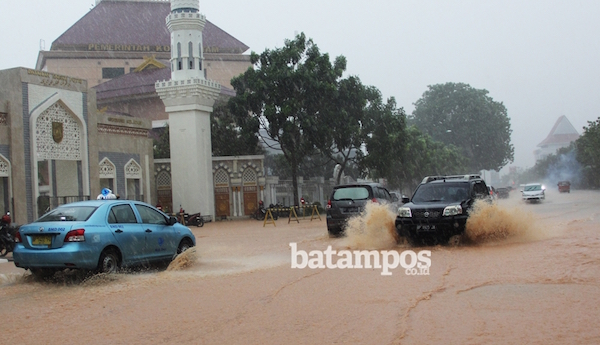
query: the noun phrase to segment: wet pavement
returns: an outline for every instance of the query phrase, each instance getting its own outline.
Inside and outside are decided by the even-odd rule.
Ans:
[[[198,242],[196,250],[179,259],[167,270],[156,268],[107,276],[82,277],[73,272],[60,273],[50,281],[38,281],[12,263],[0,263],[0,314],[3,343],[96,344],[172,343],[183,344],[330,344],[334,343],[377,344],[549,344],[600,344],[600,330],[595,326],[600,317],[600,192],[572,190],[568,195],[549,190],[546,201],[534,204],[520,202],[518,192],[473,216],[469,237],[459,247],[437,246],[413,248],[406,244],[397,245],[388,230],[390,221],[385,210],[375,209],[357,224],[349,238],[331,239],[326,234],[325,221],[302,219],[299,224],[280,217],[274,227],[255,220],[208,223],[202,228],[192,228]],[[296,243],[298,250],[315,251],[376,248],[382,251],[431,250],[429,275],[406,275],[402,267],[395,268],[385,277],[378,268],[291,269],[290,243]]]

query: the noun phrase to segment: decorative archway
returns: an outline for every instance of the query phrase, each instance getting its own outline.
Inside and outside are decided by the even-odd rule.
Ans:
[[[141,165],[137,163],[134,159],[130,159],[124,166],[125,176],[125,198],[133,200],[142,200],[143,193],[142,184],[142,170]]]
[[[157,203],[162,206],[164,212],[173,212],[172,201],[172,178],[169,170],[163,170],[158,173],[156,177],[157,197]]]
[[[257,174],[255,170],[251,168],[246,168],[242,173],[243,194],[244,208],[244,215],[251,215],[255,212],[258,207],[258,197]]]
[[[49,180],[47,195],[55,198],[58,204],[58,197],[71,197],[73,201],[90,194],[87,136],[86,124],[82,114],[74,112],[61,97],[61,93],[57,92],[40,104],[31,112],[29,120],[31,149],[31,170],[32,176],[38,176],[40,167],[39,162],[47,161],[40,165],[46,170]],[[33,213],[29,217],[37,217],[40,213],[38,202],[40,194],[40,186],[37,178],[31,178],[33,196]]]
[[[230,198],[229,189],[230,183],[229,174],[225,170],[221,168],[215,172],[213,178],[215,186],[215,199],[216,217],[227,217],[231,215],[230,208]]]
[[[114,194],[118,194],[116,181],[117,177],[116,168],[115,164],[109,159],[104,157],[99,164],[99,170],[100,188],[108,188],[112,190]]]

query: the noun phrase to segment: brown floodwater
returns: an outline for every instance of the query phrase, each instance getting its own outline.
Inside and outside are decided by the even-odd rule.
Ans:
[[[193,228],[198,244],[194,249],[181,255],[168,267],[147,267],[112,275],[86,275],[76,271],[61,272],[48,281],[40,281],[10,263],[0,263],[0,308],[2,343],[44,344],[135,344],[158,343],[197,344],[310,344],[318,343],[393,344],[600,344],[600,331],[596,326],[600,318],[600,245],[600,192],[572,190],[570,194],[548,191],[546,200],[540,203],[523,203],[516,192],[492,205],[484,205],[471,215],[463,244],[456,247],[437,246],[412,247],[395,237],[393,226],[394,214],[380,205],[369,206],[364,216],[352,221],[346,238],[328,238],[323,214],[320,220],[302,219],[298,222],[282,217],[273,225],[251,220],[208,223],[202,228]],[[291,242],[305,252],[324,251],[330,246],[335,249],[395,251],[431,251],[430,275],[406,275],[402,266],[391,270],[391,275],[383,276],[380,269],[291,268]]]

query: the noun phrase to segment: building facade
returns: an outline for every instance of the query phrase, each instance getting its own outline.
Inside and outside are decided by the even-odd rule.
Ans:
[[[150,177],[153,164],[152,141],[148,135],[151,125],[149,120],[99,113],[96,108],[95,92],[87,88],[87,81],[78,78],[23,68],[14,68],[0,72],[0,211],[12,211],[14,220],[19,223],[31,222],[50,208],[69,202],[92,198],[99,194],[102,186],[112,187],[113,191],[127,198],[149,201],[153,183]]]
[[[171,11],[171,2],[167,0],[98,0],[92,9],[53,42],[49,51],[40,51],[36,65],[37,70],[76,77],[88,81],[88,86],[92,87],[133,71],[149,57],[168,61],[171,56],[171,39],[165,19]],[[203,56],[205,60],[204,70],[207,78],[213,80],[226,87],[231,88],[230,81],[232,77],[241,74],[251,66],[249,56],[242,54],[248,50],[247,46],[209,21],[206,21],[203,40]]]
[[[569,146],[572,142],[577,140],[580,135],[567,118],[567,117],[563,115],[558,118],[548,135],[544,140],[537,145],[537,148],[534,152],[536,161],[541,160],[550,155],[555,154],[558,149]]]
[[[173,33],[169,30],[168,23],[174,9],[189,2],[195,10],[199,9],[197,0],[97,0],[93,8],[53,42],[49,51],[40,51],[35,70],[20,69],[1,71],[4,82],[0,99],[0,210],[13,210],[17,222],[30,221],[47,209],[63,203],[97,196],[101,188],[108,187],[123,198],[143,200],[153,204],[160,203],[166,210],[177,211],[181,207],[190,212],[200,211],[217,219],[251,215],[261,199],[266,203],[293,204],[291,182],[265,175],[263,156],[213,157],[205,148],[210,145],[210,124],[205,113],[202,122],[179,121],[178,128],[193,134],[197,139],[192,145],[183,140],[175,150],[186,153],[170,160],[153,160],[152,140],[148,133],[155,127],[162,127],[171,120],[168,112],[157,90],[157,82],[169,83],[180,65],[202,72],[195,79],[211,80],[221,90],[211,96],[223,100],[235,95],[230,83],[231,79],[251,67],[247,46],[206,19],[201,34],[201,49],[197,41],[193,43],[194,59],[189,60],[188,46],[171,42]],[[76,126],[82,138],[78,141],[67,140],[59,147],[78,147],[79,156],[72,153],[65,157],[31,151],[32,139],[30,122],[51,107],[60,117],[78,125],[63,125],[68,137]],[[326,203],[330,181],[300,181],[300,194],[307,200]],[[201,165],[206,168],[202,178],[211,188],[210,193],[194,192],[195,198],[177,196],[173,184],[179,184],[179,194],[192,193],[188,187],[201,178],[190,172]],[[204,146],[202,155],[189,152],[190,147]],[[194,165],[187,163],[200,158],[207,163]],[[49,136],[34,140],[50,142]],[[29,101],[28,94],[39,94]],[[197,200],[199,194],[209,202]]]

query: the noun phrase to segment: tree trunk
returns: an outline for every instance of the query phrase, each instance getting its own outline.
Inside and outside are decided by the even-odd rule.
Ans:
[[[293,205],[298,207],[299,203],[298,187],[297,176],[297,164],[293,164],[291,168],[293,189],[294,201]]]

